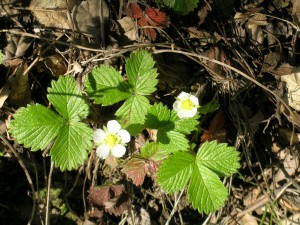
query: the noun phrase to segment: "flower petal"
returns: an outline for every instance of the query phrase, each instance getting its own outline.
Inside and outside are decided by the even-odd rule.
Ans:
[[[190,94],[185,92],[181,92],[177,97],[178,99],[183,100],[187,99],[192,95]]]
[[[108,156],[110,152],[110,150],[109,146],[108,146],[104,144],[103,144],[99,146],[98,146],[96,150],[96,154],[97,154],[99,158],[104,159],[106,159]]]
[[[181,105],[179,100],[176,100],[173,104],[173,109],[176,111],[180,110],[180,105]]]
[[[195,107],[193,108],[189,111],[186,112],[186,117],[191,117],[195,116],[195,115],[197,112],[197,108]]]
[[[131,139],[129,132],[125,130],[121,129],[118,133],[119,137],[120,137],[121,143],[128,143]]]
[[[103,142],[106,136],[106,134],[104,130],[100,129],[96,129],[93,134],[93,139],[96,144],[99,144]]]
[[[185,111],[182,110],[178,110],[177,113],[177,115],[180,119],[185,118]]]
[[[121,125],[117,122],[119,121],[114,120],[110,120],[111,121],[108,121],[107,125],[107,129],[110,133],[117,134],[121,129]]]
[[[195,106],[199,106],[199,102],[198,98],[193,95],[192,94],[189,98]]]
[[[125,146],[121,145],[122,144],[118,144],[112,148],[112,155],[118,158],[122,157],[125,153],[126,151],[126,150]]]

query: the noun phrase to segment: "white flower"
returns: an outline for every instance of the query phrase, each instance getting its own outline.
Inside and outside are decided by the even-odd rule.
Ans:
[[[189,94],[185,92],[181,92],[176,99],[176,100],[173,105],[173,109],[176,111],[179,118],[185,118],[192,117],[196,114],[197,110],[198,107],[199,109],[199,103],[198,98],[193,95]]]
[[[115,157],[122,157],[125,153],[126,151],[125,144],[129,142],[131,138],[129,133],[125,130],[121,129],[121,125],[115,120],[112,120],[108,121],[107,126],[102,129],[98,129],[94,131],[93,138],[94,141],[97,146],[96,151],[96,153],[100,158],[105,159],[111,154]]]

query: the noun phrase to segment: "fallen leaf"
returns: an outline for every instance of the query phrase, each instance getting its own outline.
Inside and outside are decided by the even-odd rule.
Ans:
[[[279,203],[283,206],[288,210],[294,212],[300,212],[300,197],[298,193],[286,191],[281,198],[280,197]]]
[[[44,63],[46,67],[50,70],[53,76],[57,77],[61,75],[64,75],[67,71],[67,64],[66,60],[60,55],[58,54],[54,54],[50,56],[46,58],[45,57]]]
[[[268,54],[264,56],[264,60],[262,68],[262,72],[269,72],[273,71],[279,62],[280,60],[280,54],[275,52],[269,52]]]
[[[209,11],[211,11],[211,6],[210,8],[209,4],[206,4],[202,7],[201,7],[200,11],[199,9],[197,16],[198,14],[199,20],[198,25],[201,25],[205,20],[206,16],[207,16]]]
[[[10,86],[9,82],[6,82],[4,86],[0,89],[0,109],[1,109],[5,101],[8,97],[10,92],[9,87]]]
[[[72,23],[68,16],[68,11],[71,11],[74,6],[79,4],[81,0],[57,0],[53,1],[43,0],[31,0],[30,7],[29,7],[32,11],[32,12],[39,22],[41,24],[46,27],[65,29],[71,29],[72,27]]]
[[[206,141],[217,140],[220,142],[226,138],[226,130],[225,132],[224,126],[225,120],[224,115],[220,109],[214,117],[210,124],[208,131],[204,131],[203,135],[201,137],[201,143]]]
[[[256,218],[248,213],[247,213],[239,220],[239,224],[242,225],[258,225]]]
[[[19,58],[23,56],[26,52],[30,46],[32,42],[32,38],[31,38],[24,36],[17,36],[9,34],[7,34],[7,38],[8,42],[7,46],[4,48],[3,53],[3,64],[6,65],[4,66],[15,67],[21,64],[22,62],[21,58],[20,60]],[[18,59],[17,60],[17,61],[14,60]]]
[[[300,22],[300,1],[298,0],[293,0],[292,3],[292,13],[291,13],[294,19],[294,22],[295,20],[298,24],[299,26]]]
[[[286,88],[287,92],[285,94],[284,98],[288,105],[294,109],[298,111],[300,110],[300,91],[299,87],[300,81],[300,73],[298,72],[293,73],[288,75],[284,75],[280,77],[281,81],[285,82],[286,84]]]
[[[293,70],[293,68],[290,64],[286,63],[283,63],[280,65],[272,71],[273,74],[279,76],[288,75],[286,74],[291,74]]]
[[[31,93],[29,79],[29,75],[23,73],[27,70],[28,66],[26,63],[23,63],[17,68],[16,73],[11,80],[10,87],[10,94],[8,98],[10,104],[15,107],[17,108],[21,106],[24,106],[30,102],[31,97]]]
[[[281,150],[278,154],[279,159],[281,160],[283,164],[283,168],[278,170],[273,179],[276,184],[288,178],[286,176],[287,173],[290,177],[291,176],[295,175],[296,172],[299,167],[299,160],[298,156],[293,154],[289,149],[285,148],[286,149]],[[282,170],[284,169],[285,171]]]
[[[118,20],[119,23],[123,29],[125,33],[124,33],[127,38],[133,41],[137,40],[137,30],[135,29],[135,25],[134,21],[131,17],[127,16],[125,17],[121,18],[123,19]]]
[[[92,187],[90,190],[89,196],[89,200],[90,204],[95,205],[103,206],[105,202],[109,200],[110,199],[112,195],[114,195],[113,191],[111,190],[111,186],[102,186],[98,187]]]
[[[257,14],[251,17],[250,18],[246,24],[246,26],[247,30],[250,35],[250,38],[254,41],[259,42],[257,43],[262,44],[264,40],[264,36],[263,27],[267,25],[267,19],[265,15],[261,14]]]
[[[132,207],[131,212],[129,213],[133,214],[131,216],[127,216],[127,221],[128,225],[135,225],[139,224],[146,225],[151,225],[151,218],[148,212],[142,207]]]
[[[103,42],[105,38],[105,32],[104,28],[105,28],[108,22],[109,18],[109,9],[105,1],[93,0],[85,0],[87,1],[82,1],[80,5],[74,7],[72,11],[72,17],[74,24],[75,30],[82,34],[82,39],[81,37],[82,44],[89,46],[96,47],[100,47],[104,44]],[[91,41],[87,41],[88,38]]]
[[[120,216],[124,211],[128,209],[128,202],[127,204],[128,199],[127,195],[123,194],[119,197],[117,197],[113,199],[108,200],[110,201],[105,202],[105,211],[116,216]]]

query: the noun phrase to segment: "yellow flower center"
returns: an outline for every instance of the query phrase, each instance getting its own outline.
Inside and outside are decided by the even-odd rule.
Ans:
[[[105,143],[109,146],[111,147],[116,145],[118,142],[119,141],[117,136],[113,134],[108,134],[105,139]]]
[[[189,99],[185,99],[187,100],[183,100],[181,103],[181,108],[188,111],[192,110],[193,106],[193,104],[191,100]]]

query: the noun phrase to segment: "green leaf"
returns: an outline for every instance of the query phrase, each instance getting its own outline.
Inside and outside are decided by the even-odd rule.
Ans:
[[[58,80],[56,81],[53,80],[51,83],[52,87],[48,88],[48,93],[47,97],[57,111],[61,115],[68,120],[74,119],[78,121],[82,118],[84,118],[88,115],[89,111],[89,107],[88,106],[76,85],[76,83],[72,77],[68,76],[60,76]]]
[[[164,130],[159,130],[157,134],[157,141],[159,144],[161,148],[170,153],[180,151],[184,151],[188,150],[189,146],[189,143],[184,134],[181,133],[174,130],[166,130],[162,129]]]
[[[141,151],[141,156],[143,156],[143,157],[148,159],[149,158],[155,155],[156,153],[159,149],[159,145],[157,143],[153,142],[147,142],[142,146]]]
[[[11,121],[9,130],[13,137],[16,138],[19,143],[24,145],[27,149],[31,147],[32,152],[41,149],[45,149],[56,136],[57,136],[64,125],[64,119],[60,116],[55,113],[51,110],[41,105],[37,104],[38,105],[29,105],[25,108],[22,108],[14,114],[14,119]]]
[[[54,161],[56,166],[60,168],[62,171],[66,170],[71,170],[78,167],[79,165],[83,165],[85,160],[87,159],[88,154],[87,150],[92,149],[92,145],[91,138],[92,140],[93,130],[87,126],[83,123],[74,121],[69,124],[65,125],[59,134],[52,148],[50,153],[52,157],[52,161]]]
[[[96,104],[102,104],[103,106],[107,106],[112,105],[118,102],[128,98],[130,95],[130,85],[124,81],[121,75],[114,68],[107,65],[102,65],[99,67],[94,69],[91,74],[90,73],[87,80],[85,83],[86,91],[91,99],[93,99]]]
[[[88,107],[84,100],[82,95],[78,89],[77,89],[75,80],[68,76],[66,77],[61,77],[56,81],[52,81],[52,88],[49,88],[49,93],[48,97],[58,112],[62,114],[62,117],[49,109],[41,105],[29,106],[23,108],[14,115],[14,119],[12,121],[10,131],[20,144],[24,144],[25,147],[31,147],[33,151],[40,149],[44,149],[53,141],[55,141],[50,151],[50,154],[55,165],[62,170],[69,170],[78,168],[79,165],[83,164],[87,157],[87,151],[92,148],[92,138],[93,130],[83,123],[78,121],[81,117],[86,118],[88,111]]]
[[[202,114],[208,114],[208,113],[216,111],[220,106],[219,102],[217,101],[219,100],[213,99],[212,101],[208,103],[203,106],[201,106],[198,110],[199,113]]]
[[[199,125],[199,120],[198,122],[199,116],[198,112],[194,117],[190,118],[186,118],[180,119],[177,115],[177,114],[173,109],[171,112],[171,121],[174,122],[175,126],[175,130],[179,132],[183,133],[187,135],[191,133],[192,131],[196,130],[196,126]]]
[[[157,176],[157,180],[159,184],[166,192],[171,193],[181,190],[187,185],[188,181],[189,180],[192,173],[195,162],[195,157],[192,155],[186,152],[176,152],[175,154],[168,157],[159,168],[159,170]]]
[[[171,123],[169,122],[170,116],[170,110],[165,106],[161,103],[155,103],[149,110],[146,116],[146,119],[145,124],[147,128],[153,129],[157,129],[162,128]]]
[[[134,90],[134,95],[149,95],[155,91],[156,89],[155,87],[158,82],[156,78],[158,74],[157,73],[155,68],[153,68],[155,63],[150,53],[144,50],[140,50],[140,51],[131,54],[129,59],[127,59],[125,67],[128,78],[129,83],[131,84]]]
[[[160,0],[158,1],[169,7],[174,9],[177,13],[184,15],[187,14],[196,8],[199,2],[199,0]]]
[[[211,142],[204,142],[198,151],[196,158],[196,161],[198,165],[203,165],[205,166],[216,173],[221,174],[219,175],[227,176],[233,173],[237,172],[237,170],[240,166],[239,161],[239,152],[237,151],[232,147],[228,147],[226,143],[218,144],[216,140]]]
[[[166,158],[169,154],[168,152],[160,148],[159,144],[155,142],[147,142],[146,144],[142,146],[141,151],[141,156],[147,159],[151,159],[157,162],[158,162]]]
[[[117,116],[119,121],[121,121],[122,125],[126,126],[134,124],[144,124],[145,118],[145,116],[150,106],[149,100],[146,97],[142,96],[131,96],[131,97],[127,99],[121,107],[117,110],[116,115]]]
[[[198,165],[198,166],[194,164],[193,171],[189,185],[188,190],[188,198],[194,208],[198,210],[201,213],[208,213],[213,212],[217,210],[224,205],[224,203],[227,198],[227,190],[220,180],[218,176],[203,165]]]

